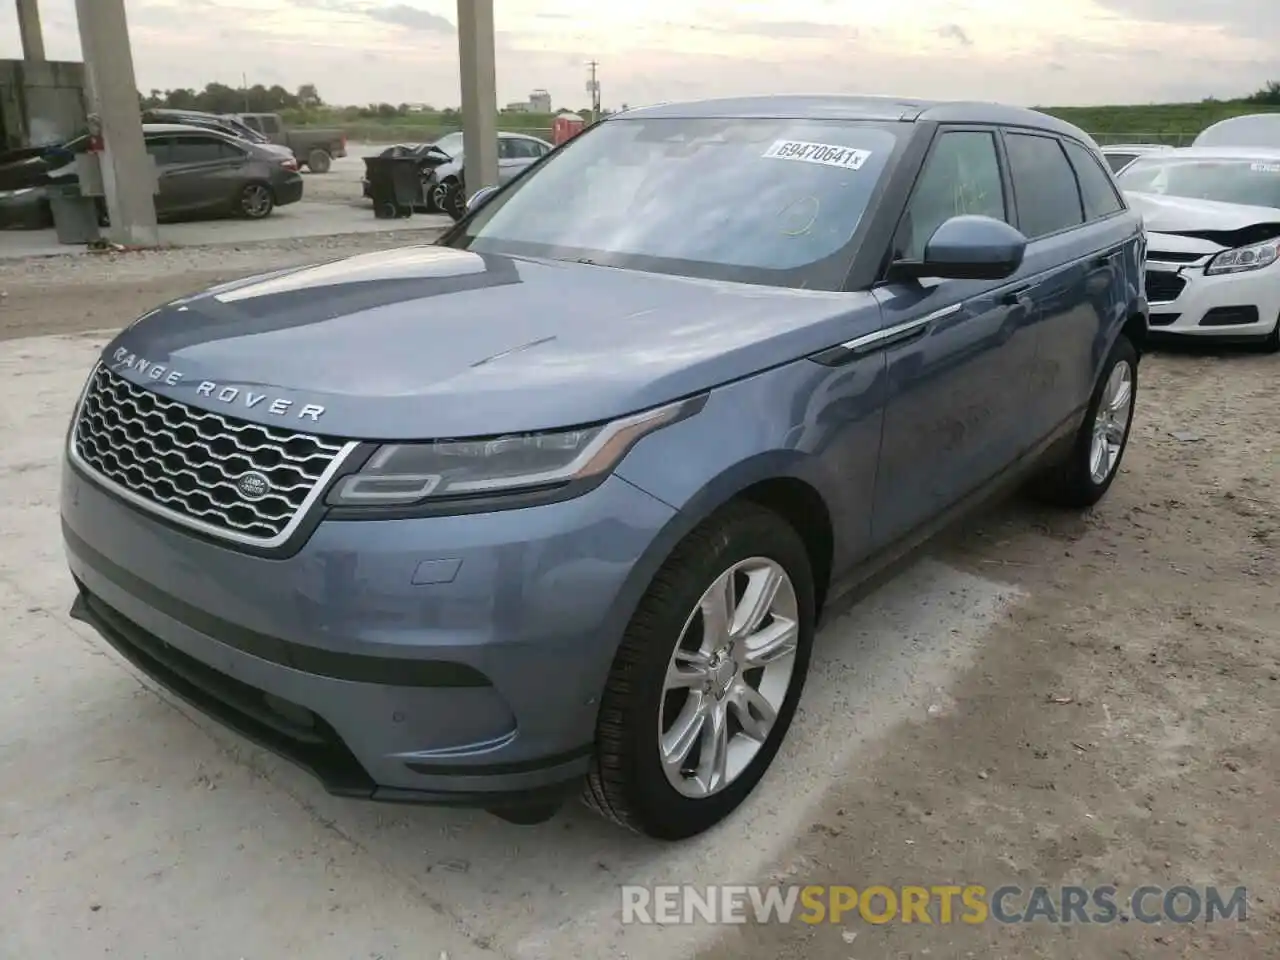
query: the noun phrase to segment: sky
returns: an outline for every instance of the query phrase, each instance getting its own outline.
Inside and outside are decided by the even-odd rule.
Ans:
[[[1280,5],[1271,0],[778,0],[767,2],[707,0],[495,0],[498,96],[500,103],[525,99],[534,88],[548,89],[557,108],[588,106],[586,61],[597,60],[605,108],[687,98],[764,93],[872,93],[1048,106],[1186,101],[1246,94],[1280,77]],[[336,104],[417,103],[455,107],[459,102],[456,0],[126,0],[139,87],[144,91],[221,83],[315,84],[325,101]],[[52,60],[81,58],[73,0],[40,0],[48,55]],[[0,57],[21,57],[14,0],[0,0]]]

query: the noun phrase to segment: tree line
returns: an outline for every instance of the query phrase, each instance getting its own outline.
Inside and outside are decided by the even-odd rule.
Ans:
[[[207,84],[203,90],[180,88],[169,90],[152,89],[148,94],[138,94],[142,108],[186,109],[219,114],[246,113],[283,113],[305,122],[309,114],[320,114],[327,118],[338,118],[348,121],[394,121],[398,119],[429,115],[447,120],[460,118],[460,110],[452,107],[438,109],[427,104],[379,103],[338,107],[326,104],[314,83],[301,84],[293,93],[279,84],[270,86],[258,84],[245,88],[238,88],[215,82]],[[584,119],[590,116],[590,110],[579,110]]]

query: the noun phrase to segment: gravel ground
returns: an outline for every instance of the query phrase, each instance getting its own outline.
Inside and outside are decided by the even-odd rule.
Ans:
[[[355,234],[228,246],[191,247],[131,253],[87,254],[0,262],[0,341],[43,334],[60,334],[121,327],[146,310],[202,287],[254,273],[430,241],[430,233],[422,231]]]
[[[1119,888],[1184,883],[1249,887],[1249,921],[1150,926],[1128,921],[1105,926],[864,924],[732,928],[702,960],[870,960],[931,957],[1028,958],[1280,957],[1278,816],[1280,809],[1280,609],[1276,547],[1280,537],[1280,358],[1233,350],[1219,354],[1156,352],[1144,360],[1134,435],[1121,474],[1104,504],[1083,516],[1048,513],[1017,501],[985,513],[938,547],[947,563],[1009,584],[1024,597],[981,643],[963,680],[937,692],[934,706],[898,726],[853,768],[837,769],[818,816],[768,875],[799,883],[886,884],[1116,884]],[[118,256],[65,258],[0,265],[0,339],[118,327],[155,304],[205,284],[269,268],[398,245],[394,234],[315,241]],[[765,876],[732,876],[726,883],[761,881]]]

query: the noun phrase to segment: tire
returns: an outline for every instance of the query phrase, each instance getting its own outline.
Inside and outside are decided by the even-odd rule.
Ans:
[[[1083,422],[1066,459],[1046,470],[1033,484],[1033,492],[1043,501],[1062,508],[1081,509],[1093,506],[1104,497],[1118,473],[1130,435],[1138,388],[1139,356],[1127,336],[1121,335],[1113,347],[1094,390]],[[1095,461],[1095,428],[1104,429],[1100,416],[1107,418],[1110,440],[1105,461]],[[1114,393],[1117,378],[1124,380],[1127,371],[1128,393],[1127,406],[1117,410]]]
[[[443,208],[446,213],[456,222],[460,221],[466,214],[465,190],[461,184],[455,181],[450,187],[445,196]]]
[[[270,187],[264,183],[250,183],[243,188],[239,197],[238,208],[240,215],[248,219],[255,220],[263,219],[271,214],[274,208],[274,200]]]
[[[597,720],[596,749],[583,797],[587,805],[615,823],[657,839],[678,840],[700,834],[728,816],[744,801],[770,766],[790,726],[806,677],[816,619],[814,582],[806,547],[795,530],[777,514],[752,504],[740,502],[730,504],[702,523],[680,543],[652,581],[627,628],[607,680]],[[701,608],[716,585],[734,570],[740,599],[744,571],[754,569],[753,586],[766,571],[778,580],[777,605],[765,619],[762,632],[793,626],[778,656],[765,667],[740,667],[750,632],[739,633],[730,662],[705,660],[698,674],[712,684],[674,691],[665,688],[678,651],[706,644]],[[661,740],[699,703],[730,717],[727,755],[735,759],[718,782],[706,773],[706,719],[697,738],[689,738],[680,767],[663,764]],[[776,712],[772,725],[752,739],[742,731],[742,696],[768,700]],[[692,760],[697,762],[699,777],[687,775]],[[752,724],[760,720],[748,711]]]
[[[331,155],[324,149],[317,148],[312,150],[308,156],[306,165],[312,173],[320,174],[328,173],[331,169],[332,159]]]

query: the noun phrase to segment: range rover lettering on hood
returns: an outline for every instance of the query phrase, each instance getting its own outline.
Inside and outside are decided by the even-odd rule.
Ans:
[[[228,404],[254,409],[260,407],[267,413],[282,417],[291,416],[318,422],[325,412],[325,406],[314,404],[301,405],[295,410],[295,401],[280,397],[274,397],[248,389],[223,385],[207,380],[201,380],[197,385],[195,391],[197,395]],[[187,380],[185,375],[169,366],[151,361],[131,353],[126,348],[118,348],[113,352],[111,365],[114,370],[126,369],[131,370],[150,380],[162,383],[167,386],[176,386]]]

